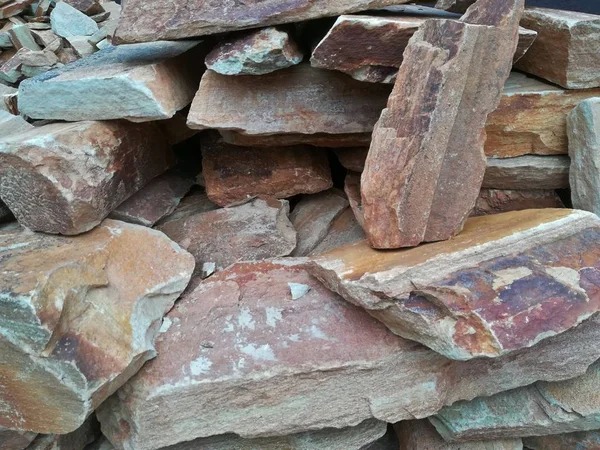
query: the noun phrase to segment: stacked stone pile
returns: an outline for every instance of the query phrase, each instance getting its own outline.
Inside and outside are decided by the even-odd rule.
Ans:
[[[600,448],[600,37],[600,16],[542,8],[526,8],[523,0],[443,0],[408,5],[401,0],[262,1],[258,2],[125,0],[123,7],[107,0],[0,0],[0,409],[0,450],[591,450]]]

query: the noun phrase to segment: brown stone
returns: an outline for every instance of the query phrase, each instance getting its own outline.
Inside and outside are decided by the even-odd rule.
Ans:
[[[414,35],[406,49],[393,92],[376,126],[361,181],[365,231],[372,246],[379,248],[398,248],[451,238],[461,230],[475,203],[485,171],[486,164],[484,152],[485,134],[484,128],[487,117],[499,104],[504,83],[509,76],[512,59],[517,45],[518,25],[524,5],[524,0],[480,0],[458,21],[434,19],[425,22]]]
[[[531,349],[491,361],[481,358],[466,362],[452,361],[418,344],[398,337],[363,311],[340,298],[309,276],[295,260],[288,259],[237,264],[205,280],[182,297],[167,316],[169,327],[157,343],[158,358],[145,365],[139,373],[97,411],[104,432],[118,447],[139,450],[157,449],[176,442],[232,432],[246,438],[278,436],[328,428],[344,428],[374,417],[389,422],[429,416],[442,406],[466,398],[498,392],[542,378],[568,377],[583,372],[600,355],[600,348],[594,344],[600,333],[597,317],[566,333],[546,339]]]
[[[63,434],[72,432],[81,426],[94,409],[131,377],[145,362],[156,355],[153,344],[164,314],[187,285],[194,267],[193,257],[160,233],[151,229],[106,219],[100,226],[78,237],[51,236],[14,227],[0,232],[0,284],[3,295],[0,301],[0,401],[4,407],[0,422],[2,427],[47,434]]]
[[[344,148],[336,149],[335,153],[339,161],[347,170],[355,172],[363,172],[365,164],[366,159],[369,149],[368,147],[355,147],[351,148]]]
[[[256,260],[289,255],[296,247],[296,232],[288,218],[289,206],[287,200],[255,199],[245,204],[182,217],[178,219],[170,220],[156,227],[195,256],[197,272],[203,271],[209,272],[226,267],[237,261],[248,260]]]
[[[187,126],[196,129],[214,128],[220,130],[233,130],[249,135],[294,134],[345,134],[370,133],[390,92],[389,86],[374,84],[364,84],[338,72],[314,69],[308,63],[260,76],[224,76],[211,71],[205,73],[191,107]]]
[[[310,145],[318,147],[336,148],[341,147],[367,146],[367,151],[371,140],[371,133],[339,134],[327,134],[323,133],[307,134],[288,134],[262,135],[256,136],[250,135],[246,135],[230,130],[221,130],[220,133],[224,141],[231,144],[243,146],[258,146],[262,147],[279,146],[304,145]]]
[[[596,274],[600,269],[600,253],[594,243],[600,234],[600,219],[588,212],[564,209],[543,209],[507,213],[468,219],[463,232],[451,240],[413,248],[384,253],[369,248],[365,241],[338,249],[312,260],[308,269],[330,288],[354,304],[362,307],[400,336],[417,341],[452,359],[464,360],[477,357],[497,357],[534,345],[543,339],[569,330],[600,310],[600,298],[595,294],[600,285]]]
[[[530,209],[559,208],[565,207],[556,192],[552,190],[508,190],[482,189],[477,200],[476,204],[471,216],[478,216]]]
[[[555,435],[545,436],[529,437],[522,440],[527,448],[533,450],[598,450],[600,443],[600,431],[595,431],[579,432]]]
[[[169,147],[157,128],[152,124],[135,124],[123,121],[103,122],[59,123],[38,127],[26,132],[8,136],[0,140],[0,196],[15,215],[21,224],[35,231],[72,235],[87,231],[94,227],[116,207],[155,177],[165,171],[174,161]]]
[[[327,252],[344,245],[354,243],[365,239],[365,235],[363,230],[359,223],[356,219],[352,210],[347,208],[343,213],[334,220],[330,228],[328,233],[315,249],[309,255],[319,255]]]
[[[193,215],[215,210],[220,207],[209,200],[204,190],[197,186],[192,188],[191,192],[182,199],[179,204],[172,213],[158,221],[156,225],[161,225],[166,222],[183,219]]]
[[[458,12],[463,13],[477,0],[437,0],[436,6],[434,7],[453,12]]]
[[[600,54],[597,50],[599,45],[598,36],[598,31],[600,27],[600,19],[598,15],[544,8],[530,8],[523,14],[522,25],[527,28],[538,32],[538,37],[526,55],[517,62],[517,68],[555,83],[568,89],[580,89],[600,87]]]
[[[569,188],[569,177],[570,161],[568,156],[542,156],[528,155],[511,158],[502,159],[494,158],[488,158],[486,171],[482,186],[483,188],[520,190],[543,189],[560,189]]]
[[[70,433],[59,435],[55,434],[51,435],[39,435],[26,450],[83,450],[87,448],[87,445],[95,441],[100,435],[100,428],[95,416],[92,415],[76,430]]]
[[[203,173],[208,197],[218,205],[225,206],[262,195],[277,198],[287,198],[299,194],[308,194],[320,192],[329,189],[333,185],[326,151],[307,146],[259,148],[234,146],[218,141],[202,145]]]
[[[103,12],[104,10],[101,5],[99,0],[62,0],[71,6],[89,16]]]
[[[117,43],[144,42],[158,40],[171,40],[194,36],[199,36],[243,29],[294,22],[366,10],[382,6],[404,3],[408,0],[309,0],[301,2],[283,3],[277,0],[269,0],[258,3],[241,3],[230,4],[223,0],[208,2],[197,0],[184,4],[165,5],[159,2],[153,3],[146,0],[129,0],[124,6],[121,20],[116,32]]]
[[[38,434],[35,433],[18,431],[5,428],[0,426],[0,450],[25,450]]]
[[[19,14],[23,11],[30,5],[35,1],[33,0],[13,0],[0,6],[0,19],[5,19]]]

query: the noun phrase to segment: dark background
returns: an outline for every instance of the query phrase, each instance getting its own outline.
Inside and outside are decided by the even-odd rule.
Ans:
[[[527,6],[538,6],[570,10],[595,14],[600,14],[600,0],[526,0]]]

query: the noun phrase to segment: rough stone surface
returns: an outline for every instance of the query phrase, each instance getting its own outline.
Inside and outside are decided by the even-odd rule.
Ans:
[[[58,1],[55,6],[50,15],[52,30],[56,35],[66,38],[77,36],[90,36],[98,31],[98,25],[94,20],[64,1]]]
[[[2,298],[0,302],[0,379],[0,402],[3,406],[0,426],[9,428],[48,434],[64,434],[77,430],[93,410],[141,368],[145,361],[156,355],[153,344],[164,314],[187,285],[194,267],[193,257],[160,233],[143,227],[106,219],[103,224],[88,233],[75,237],[63,237],[37,234],[15,227],[0,232]]]
[[[540,379],[564,379],[584,372],[600,353],[596,344],[600,331],[596,317],[570,331],[543,341],[533,348],[493,361],[478,359],[466,362],[451,361],[424,347],[396,336],[382,324],[327,289],[308,275],[292,258],[278,261],[237,264],[201,282],[194,291],[188,291],[167,316],[170,326],[157,343],[159,357],[148,364],[98,411],[103,431],[119,448],[141,450],[156,449],[172,443],[226,433],[235,433],[245,438],[292,434],[312,430],[353,426],[370,418],[391,422],[429,416],[446,404],[454,403],[459,399],[491,394]],[[305,285],[309,289],[302,297],[292,300],[290,282]]]
[[[464,360],[476,357],[496,357],[529,347],[546,338],[566,331],[582,322],[600,309],[600,298],[595,294],[600,284],[596,279],[600,269],[600,255],[594,244],[600,233],[600,219],[587,212],[562,209],[546,209],[515,212],[469,219],[463,232],[452,240],[415,248],[383,253],[370,249],[365,241],[335,250],[312,260],[308,269],[330,288],[354,304],[362,307],[400,336],[417,341],[452,359]]]
[[[258,135],[258,136],[242,134],[231,130],[221,130],[220,133],[224,141],[231,144],[243,146],[257,146],[266,147],[275,146],[310,145],[318,147],[336,148],[343,147],[367,146],[367,151],[371,140],[371,133],[330,134],[321,133],[309,134],[290,134]]]
[[[288,218],[289,210],[289,202],[269,199],[256,199],[241,205],[186,216],[168,221],[156,227],[195,256],[197,270],[202,270],[205,264],[214,264],[216,269],[224,268],[237,261],[246,260],[256,260],[289,255],[296,247],[296,232]]]
[[[548,436],[532,437],[522,439],[527,448],[533,450],[598,450],[600,447],[600,431],[587,431]]]
[[[0,19],[5,19],[19,14],[25,10],[29,6],[35,1],[33,0],[13,0],[7,2],[0,5]]]
[[[327,235],[335,219],[340,216],[349,205],[347,201],[342,194],[334,190],[330,190],[318,194],[303,197],[294,208],[290,216],[290,220],[297,231],[297,245],[291,256],[306,256],[319,245]]]
[[[88,15],[92,15],[100,13],[104,10],[99,0],[65,0],[63,1],[78,10]],[[103,3],[108,3],[107,1]]]
[[[149,121],[169,118],[190,103],[197,88],[200,72],[194,69],[199,63],[196,51],[186,52],[196,45],[197,41],[180,42],[158,42],[114,47],[110,46],[88,57],[22,82],[19,88],[19,108],[22,113],[32,118],[74,121],[89,120],[106,120],[123,118],[135,121]]]
[[[287,32],[273,27],[263,28],[236,38],[227,39],[219,43],[207,56],[205,61],[207,68],[223,75],[261,75],[295,65],[301,62],[303,58],[303,54]]]
[[[569,154],[571,162],[569,175],[573,207],[600,214],[600,174],[597,169],[600,163],[600,98],[594,98],[582,102],[568,115]]]
[[[448,239],[460,232],[476,201],[486,168],[484,151],[485,135],[484,127],[487,117],[499,104],[504,84],[509,75],[518,39],[519,20],[524,6],[524,0],[480,0],[458,21],[443,19],[432,19],[424,23],[414,35],[406,49],[393,92],[376,125],[361,180],[361,188],[365,231],[372,246],[383,249],[413,246],[420,243]]]
[[[24,132],[35,128],[22,117],[17,115],[12,115],[12,114],[2,110],[0,110],[0,137],[4,137],[13,134]]]
[[[8,136],[0,140],[0,196],[15,215],[21,224],[35,231],[73,235],[87,231],[100,223],[112,210],[154,178],[164,172],[173,163],[173,156],[159,129],[152,124],[135,124],[123,121],[107,122],[87,122],[52,124],[34,128],[30,131]]]
[[[308,194],[320,192],[329,189],[333,185],[326,151],[306,146],[259,148],[234,146],[217,141],[202,146],[203,172],[207,194],[210,200],[221,206],[225,206],[260,195],[278,198],[287,198],[301,193]]]
[[[191,192],[182,199],[179,204],[172,213],[158,221],[157,226],[167,222],[175,220],[180,220],[189,216],[214,210],[220,207],[209,200],[204,190],[198,187],[192,188]]]
[[[112,211],[109,217],[115,219],[151,227],[162,218],[172,213],[179,204],[181,200],[190,189],[194,183],[194,178],[176,170],[171,170],[149,182],[147,185],[134,194]]]
[[[540,436],[581,431],[595,430],[600,428],[600,400],[598,394],[600,387],[600,362],[595,362],[584,375],[570,380],[550,383],[546,382],[539,382],[527,387],[500,393],[494,396],[478,398],[469,402],[459,402],[442,410],[439,414],[430,419],[446,440],[472,440],[484,437],[491,438]]]
[[[530,209],[559,208],[564,207],[563,203],[555,191],[551,190],[508,190],[482,189],[477,200],[476,204],[471,216],[478,216]]]
[[[328,233],[325,237],[309,255],[319,255],[344,245],[354,243],[365,239],[364,231],[356,219],[352,210],[348,208],[332,222],[331,226]]]
[[[600,86],[600,54],[597,50],[598,46],[598,33],[600,33],[600,16],[570,11],[555,10],[546,8],[530,8],[523,14],[522,25],[527,28],[538,32],[538,37],[526,55],[517,62],[517,68],[555,83],[569,89],[580,89],[591,88]]]
[[[520,190],[539,189],[560,189],[569,188],[569,179],[570,159],[566,156],[545,156],[527,155],[513,158],[500,159],[496,158],[488,158],[487,167],[482,186],[483,188]]]
[[[292,134],[309,135],[317,133],[340,134],[370,133],[390,92],[390,88],[384,85],[360,83],[341,73],[313,68],[306,63],[258,77],[252,76],[229,77],[208,70],[204,75],[188,116],[188,127],[197,129],[210,128],[221,130],[233,130],[249,135]]]
[[[521,439],[513,439],[480,441],[456,444],[446,442],[437,432],[433,426],[426,420],[415,420],[399,422],[394,427],[398,434],[400,443],[400,450],[523,450],[523,445]]]
[[[116,34],[119,43],[141,42],[161,39],[170,40],[249,28],[254,28],[337,15],[366,10],[377,7],[408,2],[406,0],[304,0],[300,2],[282,2],[278,0],[269,0],[261,2],[243,2],[231,4],[224,0],[209,2],[198,0],[184,4],[167,4],[145,0],[129,0],[124,6],[122,16]]]
[[[0,450],[25,450],[38,434],[35,433],[18,431],[5,428],[0,426]]]
[[[76,430],[70,433],[59,435],[39,435],[26,450],[83,450],[87,448],[87,445],[95,441],[100,435],[100,428],[96,418],[92,415]]]

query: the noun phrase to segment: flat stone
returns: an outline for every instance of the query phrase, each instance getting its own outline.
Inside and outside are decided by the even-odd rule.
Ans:
[[[0,140],[0,196],[22,224],[32,230],[71,235],[88,231],[100,223],[111,211],[155,177],[161,174],[173,164],[173,156],[159,129],[152,124],[135,124],[123,121],[117,122],[89,122],[59,123],[35,127],[28,131],[7,136]]]
[[[322,254],[344,245],[354,243],[365,239],[364,231],[354,216],[354,212],[350,209],[346,209],[342,214],[335,219],[332,223],[328,233],[319,244],[314,248],[310,254],[312,256]]]
[[[147,121],[170,118],[179,110],[189,104],[198,85],[199,74],[189,67],[197,63],[196,54],[188,51],[196,45],[196,41],[180,42],[157,42],[146,44],[105,48],[90,56],[21,83],[19,90],[19,107],[22,113],[32,118],[74,121],[89,120],[106,120],[124,118],[134,121]]]
[[[292,66],[302,62],[303,54],[296,43],[292,39],[287,31],[279,30],[273,27],[269,27],[249,32],[244,35],[223,40],[208,54],[205,60],[207,68],[223,75],[261,75]]]
[[[371,140],[371,133],[325,134],[326,133],[304,134],[286,134],[264,135],[247,135],[230,130],[221,130],[220,133],[224,141],[233,145],[261,147],[303,145],[310,145],[318,147],[335,148],[344,147],[367,146],[367,151]]]
[[[26,450],[82,450],[87,449],[87,445],[95,441],[100,435],[100,428],[95,416],[92,415],[76,430],[70,433],[59,435],[55,434],[49,435],[39,435]]]
[[[576,326],[600,310],[600,299],[594,294],[600,285],[596,278],[600,268],[600,254],[594,243],[600,233],[600,219],[588,212],[563,209],[541,209],[515,212],[472,218],[467,221],[464,231],[453,239],[424,246],[384,253],[371,249],[365,241],[341,248],[311,260],[308,270],[335,292],[340,292],[348,301],[365,309],[398,335],[421,343],[451,359],[464,360],[483,356],[493,358],[532,346],[545,338],[562,333]]]
[[[297,231],[297,245],[295,249],[292,253],[292,256],[305,256],[315,249],[327,235],[335,219],[340,216],[349,205],[348,202],[341,193],[334,190],[329,190],[315,195],[304,196],[295,206],[290,216],[290,220]]]
[[[42,51],[31,51],[24,53],[21,57],[21,64],[34,67],[43,67],[52,66],[58,62],[58,58],[54,53],[49,51],[44,50]]]
[[[526,55],[517,62],[517,68],[555,83],[568,89],[580,89],[591,88],[600,86],[600,55],[597,50],[599,44],[598,35],[600,28],[600,19],[598,15],[544,8],[528,8],[524,15],[521,23],[525,27],[538,32],[538,37]]]
[[[28,51],[28,49],[23,48],[18,51],[13,50],[3,51],[0,55],[0,82],[15,85],[23,78],[21,71],[21,63],[20,56],[24,53]]]
[[[11,41],[16,49],[27,48],[33,51],[37,51],[41,50],[40,46],[36,43],[34,38],[29,28],[24,24],[18,25],[13,25],[8,32],[10,36]]]
[[[171,220],[156,227],[195,256],[197,269],[201,271],[205,264],[213,263],[216,269],[222,269],[237,261],[256,260],[289,255],[296,247],[296,232],[288,218],[289,204],[286,200],[256,199],[239,206],[224,208]]]
[[[253,76],[232,77],[221,75],[209,70],[205,72],[188,117],[188,127],[197,129],[235,130],[247,135],[293,134],[312,134],[316,133],[341,134],[370,133],[390,92],[390,88],[384,85],[360,83],[341,73],[315,69],[306,63],[257,77]]]
[[[35,433],[18,431],[5,428],[0,426],[0,450],[25,450],[38,434]]]
[[[77,56],[81,58],[86,57],[91,55],[97,51],[97,49],[94,45],[90,44],[87,36],[74,36],[65,38],[65,39],[69,44],[74,51]]]
[[[460,232],[476,201],[486,169],[484,150],[486,117],[499,105],[503,86],[509,75],[517,43],[519,22],[524,6],[524,0],[480,0],[470,8],[460,21],[433,19],[425,22],[414,35],[406,49],[394,89],[376,126],[361,180],[361,188],[365,231],[372,246],[383,250],[417,245],[421,243],[448,239]]]
[[[554,190],[508,190],[482,189],[477,200],[476,204],[471,216],[478,216],[531,209],[560,208],[565,207],[560,198]]]
[[[183,219],[193,215],[200,214],[205,212],[212,211],[220,207],[209,200],[204,190],[196,189],[192,188],[192,191],[181,200],[179,204],[172,213],[159,220],[157,226],[170,221],[175,221]]]
[[[547,436],[529,437],[522,440],[527,448],[533,450],[597,450],[600,445],[600,431],[588,431],[586,432],[579,432]]]
[[[193,258],[161,233],[147,228],[107,219],[92,231],[77,237],[51,236],[14,227],[0,232],[2,298],[0,302],[0,376],[3,381],[0,387],[0,401],[3,405],[0,426],[13,429],[48,434],[67,434],[79,428],[92,411],[140,369],[143,363],[156,355],[153,344],[163,317],[186,286],[194,267]]]
[[[458,444],[446,442],[437,432],[427,419],[398,422],[394,427],[398,434],[400,442],[402,443],[402,450],[523,450],[523,443],[521,439],[489,440],[483,440]]]
[[[327,289],[303,270],[301,260],[285,259],[250,263],[239,263],[203,281],[181,298],[167,316],[170,326],[157,342],[158,358],[145,365],[139,373],[97,410],[104,434],[120,448],[143,450],[156,449],[176,442],[233,432],[244,438],[279,436],[326,428],[344,428],[372,418],[388,422],[431,416],[445,404],[480,395],[487,395],[540,379],[572,377],[583,372],[598,356],[600,349],[595,343],[600,335],[598,318],[594,317],[569,332],[543,340],[533,348],[493,361],[483,358],[465,362],[452,361],[416,343],[405,340],[393,334],[382,324]],[[292,301],[289,283],[306,284],[312,288],[299,299]]]
[[[277,198],[287,198],[299,194],[308,194],[320,192],[329,189],[333,184],[326,151],[306,146],[276,148],[278,147],[264,148],[240,147],[214,141],[202,146],[202,156],[203,172],[208,197],[218,205],[225,206],[260,195]]]
[[[6,112],[7,111],[0,110],[0,136],[4,137],[8,136],[12,134],[16,134],[31,130],[35,127],[26,121],[23,117]]]
[[[573,207],[600,214],[600,174],[594,169],[600,162],[600,98],[594,98],[582,102],[568,115],[569,155],[571,159],[570,171],[569,175]]]
[[[119,44],[126,43],[151,41],[160,39],[169,40],[195,36],[200,36],[243,29],[264,27],[270,25],[295,22],[361,11],[383,6],[408,2],[406,0],[307,0],[302,2],[283,3],[277,0],[268,0],[259,3],[241,3],[231,4],[224,0],[207,3],[203,0],[196,0],[183,4],[171,5],[167,8],[164,3],[143,0],[129,0],[124,6],[121,20],[116,32],[116,37]]]
[[[194,183],[193,177],[184,174],[179,171],[171,170],[155,178],[145,186],[114,209],[109,216],[110,218],[151,227],[162,218],[171,214]]]
[[[511,158],[502,159],[496,158],[488,158],[486,170],[482,188],[524,190],[535,189],[562,189],[569,188],[569,177],[570,159],[566,156],[544,156],[528,155]]]
[[[33,0],[14,0],[6,3],[0,6],[0,19],[4,19],[15,16],[21,13],[35,1]]]
[[[486,398],[477,398],[469,402],[460,402],[445,408],[437,415],[429,419],[446,440],[457,441],[478,439],[484,436],[489,438],[543,436],[578,431],[596,430],[600,428],[600,400],[597,393],[600,388],[600,362],[595,362],[584,375],[570,380],[550,383],[546,382],[539,382],[526,387],[505,392]]]
[[[96,22],[85,14],[75,8],[68,3],[63,1],[58,1],[55,6],[50,15],[52,31],[59,36],[64,38],[76,36],[90,36],[99,30]]]

